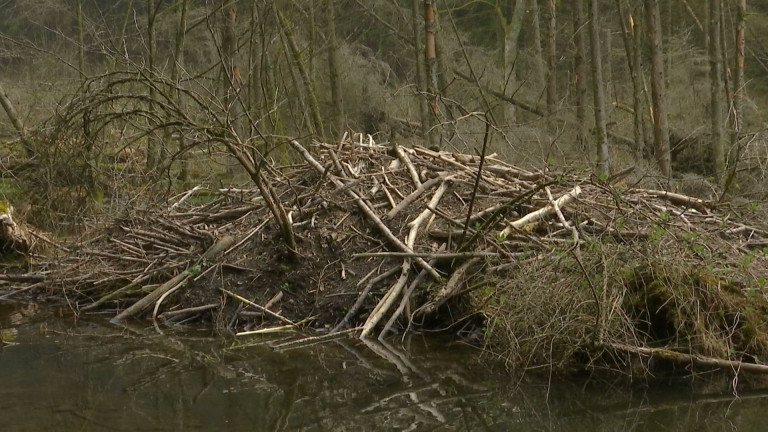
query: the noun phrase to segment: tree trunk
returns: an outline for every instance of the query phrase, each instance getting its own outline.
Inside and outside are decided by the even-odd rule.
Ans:
[[[28,139],[27,131],[22,120],[19,116],[2,85],[0,83],[0,104],[3,108],[11,123],[18,133],[22,144],[24,147],[27,157],[31,159],[35,157],[36,154]]]
[[[650,46],[651,80],[653,111],[654,137],[656,157],[660,171],[665,177],[670,178],[671,172],[669,134],[665,101],[665,89],[663,59],[663,53],[660,30],[660,17],[658,0],[643,0],[646,13],[648,40]]]
[[[745,96],[745,77],[744,73],[745,61],[745,49],[746,45],[745,41],[746,21],[746,0],[737,0],[735,46],[735,65],[733,89],[734,118],[733,125],[732,146],[738,144],[739,136],[743,129],[743,108]]]
[[[154,79],[156,59],[156,37],[154,23],[156,15],[155,4],[154,0],[147,0],[147,44],[148,52],[147,65],[150,79]],[[153,171],[157,166],[159,162],[159,149],[155,137],[150,134],[147,138],[146,171]],[[154,86],[150,86],[149,93],[149,112],[155,111],[153,102],[156,98],[156,91]]]
[[[323,124],[319,105],[311,78],[302,58],[301,54],[296,43],[292,24],[278,11],[278,17],[285,34],[289,49],[295,66],[298,71],[300,77],[306,94],[312,120],[314,133],[322,137],[324,134]]]
[[[547,32],[546,47],[547,69],[546,94],[547,96],[547,112],[551,115],[555,112],[557,99],[556,90],[556,9],[555,0],[547,0]]]
[[[427,102],[424,95],[426,89],[425,78],[425,56],[422,55],[422,41],[420,29],[421,16],[419,10],[420,0],[412,0],[412,28],[415,64],[416,86],[416,94],[418,103],[421,132],[422,137],[426,137],[428,128],[428,117]]]
[[[434,0],[424,0],[424,7],[425,37],[425,66],[427,78],[427,94],[429,100],[428,131],[427,132],[428,142],[430,146],[439,147],[440,143],[439,135],[435,127],[437,123],[439,106],[438,81],[438,69],[436,53],[436,32]]]
[[[640,76],[641,70],[639,51],[634,44],[635,34],[639,34],[639,30],[632,15],[627,12],[624,6],[624,0],[616,0],[617,11],[622,31],[622,37],[626,54],[629,73],[632,84],[633,104],[633,135],[635,143],[635,157],[636,161],[642,160],[646,142],[644,134],[644,118],[645,106],[643,103],[643,84]]]
[[[331,131],[334,136],[341,136],[344,126],[344,116],[343,99],[339,86],[340,79],[338,53],[338,48],[336,34],[334,8],[334,4],[333,0],[326,0],[326,13],[328,45],[328,65],[330,86],[331,90],[333,123],[333,131]]]
[[[84,25],[82,9],[82,0],[77,0],[76,10],[78,47],[78,65],[79,73],[81,81],[85,81],[86,77],[85,66],[85,59],[84,36]]]
[[[587,102],[586,59],[586,39],[584,35],[585,18],[583,0],[575,0],[573,17],[575,50],[574,61],[574,71],[576,94],[575,103],[576,107],[577,129],[578,127],[577,139],[581,148],[587,149],[587,133],[588,129],[586,108]]]
[[[607,137],[607,119],[605,103],[605,96],[601,56],[600,32],[599,23],[599,0],[591,0],[590,17],[590,33],[591,57],[592,61],[591,66],[593,85],[593,93],[595,120],[595,126],[594,130],[597,145],[598,161],[598,172],[603,175],[609,174],[609,149]]]
[[[547,75],[547,71],[544,59],[544,51],[542,47],[540,17],[540,9],[538,4],[538,0],[529,0],[529,9],[528,11],[531,15],[531,26],[532,44],[534,55],[534,62],[537,80],[536,84],[546,91]]]
[[[506,0],[506,5],[502,5],[502,0],[497,0],[496,7],[498,16],[500,23],[502,41],[500,53],[500,65],[504,75],[500,90],[503,95],[510,96],[517,92],[518,88],[516,76],[516,63],[518,58],[519,46],[519,36],[522,25],[522,19],[525,12],[524,1],[520,0],[514,1],[514,6],[511,4],[513,0]],[[515,122],[515,107],[511,104],[505,104],[504,109],[504,122],[509,125]],[[504,6],[512,10],[511,15],[504,12]]]
[[[745,78],[744,74],[745,58],[745,49],[746,45],[745,38],[746,23],[745,19],[746,13],[746,0],[736,0],[736,7],[735,57],[733,91],[733,116],[729,156],[728,172],[723,189],[727,192],[735,176],[736,170],[741,156],[742,148],[740,140],[743,129],[743,110],[745,95]]]
[[[187,20],[188,0],[179,0],[179,20],[176,31],[174,52],[171,67],[171,74],[170,79],[176,86],[180,86],[179,78],[180,72],[183,66],[183,54],[187,24]],[[179,157],[181,161],[181,169],[178,178],[182,181],[188,181],[188,157],[184,149],[184,137],[180,130],[177,130],[177,136],[179,153]],[[172,94],[176,94],[177,103],[181,105],[182,101],[181,95],[178,89],[172,89]],[[164,142],[168,143],[171,137],[170,130],[167,130]]]
[[[710,105],[711,136],[712,134],[711,151],[715,173],[719,182],[722,178],[724,163],[723,134],[723,89],[722,66],[722,58],[720,36],[721,5],[720,0],[709,0],[709,44],[711,96]]]

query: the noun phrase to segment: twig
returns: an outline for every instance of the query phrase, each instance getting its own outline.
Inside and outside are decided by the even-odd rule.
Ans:
[[[239,295],[227,290],[223,288],[218,288],[221,292],[241,302],[273,317],[290,325],[296,325],[294,322],[288,319],[277,313],[272,311],[249,300]]]

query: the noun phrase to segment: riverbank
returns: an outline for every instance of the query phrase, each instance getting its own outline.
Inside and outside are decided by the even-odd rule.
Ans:
[[[271,332],[300,326],[324,335],[335,332],[381,338],[406,331],[449,332],[484,346],[518,369],[598,367],[639,374],[650,373],[648,359],[685,366],[768,372],[768,337],[766,288],[768,231],[740,220],[711,201],[637,186],[627,181],[629,170],[605,180],[574,172],[530,171],[509,164],[494,155],[481,157],[420,148],[392,147],[347,139],[336,145],[291,143],[301,163],[269,170],[270,190],[192,188],[159,208],[132,211],[112,221],[109,226],[58,247],[54,258],[33,260],[28,273],[0,275],[7,284],[5,296],[65,304],[74,314],[109,313],[117,323],[147,319],[170,325],[199,320],[210,322],[220,332]]]

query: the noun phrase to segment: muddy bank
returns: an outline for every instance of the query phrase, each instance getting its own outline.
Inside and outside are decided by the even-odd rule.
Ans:
[[[762,228],[743,223],[708,201],[663,191],[635,188],[620,177],[597,179],[576,173],[525,170],[490,155],[483,157],[346,140],[339,144],[291,144],[302,163],[270,170],[270,194],[262,194],[263,189],[193,189],[177,196],[162,208],[130,212],[99,231],[59,247],[55,258],[34,260],[29,273],[4,273],[6,296],[66,304],[74,313],[110,313],[116,322],[149,320],[170,325],[205,319],[221,332],[275,331],[299,326],[316,335],[343,331],[363,337],[384,337],[406,331],[447,331],[481,344],[519,368],[596,366],[645,374],[649,358],[680,365],[765,372],[762,362],[768,359],[768,335],[764,245],[768,245],[768,234]],[[283,217],[275,218],[275,207],[281,208]]]

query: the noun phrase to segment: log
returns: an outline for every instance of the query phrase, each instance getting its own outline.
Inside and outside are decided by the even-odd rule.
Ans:
[[[500,237],[507,237],[514,229],[519,229],[526,225],[537,221],[555,212],[556,207],[561,208],[576,199],[577,196],[581,194],[582,190],[578,185],[574,189],[563,195],[554,202],[554,205],[551,203],[540,209],[530,213],[515,221],[509,222],[507,227],[500,233]]]
[[[222,253],[235,243],[233,236],[224,236],[208,249],[195,265],[190,265],[190,268],[182,272],[163,284],[122,312],[109,321],[114,324],[119,324],[126,320],[140,313],[151,304],[156,302],[165,294],[171,290],[182,286],[195,274],[194,267],[204,261],[210,261],[215,259]]]
[[[661,348],[639,347],[615,343],[611,343],[606,346],[615,350],[637,354],[646,357],[655,357],[675,363],[679,364],[720,369],[730,371],[737,373],[742,371],[751,373],[768,374],[768,365],[729,360],[693,354],[688,354],[679,352],[666,348]]]

